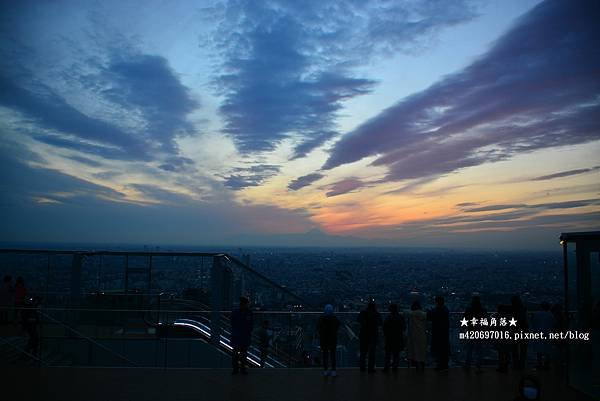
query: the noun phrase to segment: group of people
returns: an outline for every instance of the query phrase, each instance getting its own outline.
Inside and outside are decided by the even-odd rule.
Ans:
[[[359,345],[360,351],[359,362],[360,370],[370,373],[375,373],[376,351],[380,329],[382,329],[384,338],[384,372],[398,369],[400,361],[400,352],[407,348],[407,355],[411,365],[422,371],[425,367],[427,344],[426,327],[429,320],[432,325],[432,343],[431,350],[436,362],[436,369],[440,370],[447,369],[450,354],[449,331],[449,311],[445,305],[443,297],[437,297],[435,307],[428,311],[424,311],[418,301],[413,302],[410,311],[405,315],[401,314],[397,305],[393,303],[388,306],[389,314],[383,320],[374,301],[370,301],[364,310],[360,312],[357,319],[359,326]],[[336,367],[336,357],[337,335],[340,323],[335,315],[333,306],[329,304],[324,307],[324,312],[317,324],[317,331],[319,336],[323,362],[324,376],[337,376]]]
[[[424,370],[427,358],[427,328],[430,323],[430,350],[435,363],[435,370],[448,370],[450,351],[450,314],[443,297],[439,296],[435,298],[435,307],[424,311],[419,301],[412,302],[410,309],[402,314],[397,304],[389,303],[387,316],[383,320],[374,301],[370,301],[357,317],[359,346],[359,370],[371,373],[375,372],[376,354],[380,332],[383,333],[384,356],[383,367],[384,372],[398,369],[400,362],[400,353],[405,350],[409,365],[420,371]],[[509,305],[498,305],[496,319],[515,319],[516,323],[510,330],[527,332],[530,328],[536,332],[553,330],[559,331],[566,326],[560,305],[551,306],[547,303],[542,303],[540,310],[532,314],[531,320],[523,303],[518,296],[513,296]],[[464,341],[465,358],[463,367],[469,370],[474,363],[477,372],[481,372],[483,345],[492,341],[498,353],[498,371],[506,372],[510,363],[514,369],[524,369],[526,362],[528,347],[527,341],[487,340],[480,338]],[[231,319],[232,334],[231,343],[233,350],[232,365],[234,374],[246,372],[246,359],[253,328],[253,317],[248,298],[241,297],[239,309],[232,312]],[[336,364],[336,353],[338,334],[341,324],[335,313],[333,305],[327,304],[317,322],[316,329],[319,338],[324,375],[337,377]],[[260,366],[264,367],[268,356],[273,334],[269,327],[268,321],[263,321],[258,333],[260,356]],[[487,319],[490,315],[483,306],[479,296],[475,295],[462,316],[468,321],[478,321]],[[538,368],[544,369],[549,366],[552,345],[547,341],[535,343],[532,347],[537,354]]]

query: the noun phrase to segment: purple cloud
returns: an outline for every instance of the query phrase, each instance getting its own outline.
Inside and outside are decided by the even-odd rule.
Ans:
[[[291,181],[288,185],[288,189],[291,190],[296,191],[302,188],[310,185],[314,182],[324,177],[323,175],[318,173],[314,173],[303,176],[299,177],[296,179]]]
[[[597,78],[597,72],[600,68],[600,29],[597,22],[600,18],[600,7],[593,2],[548,2],[540,4],[519,19],[515,25],[495,43],[489,51],[462,71],[450,75],[423,91],[406,98],[360,126],[335,144],[323,168],[329,169],[375,155],[379,157],[371,164],[388,166],[387,181],[391,181],[445,174],[467,167],[510,158],[516,154],[549,147],[581,143],[600,139],[600,82]]]
[[[532,181],[542,181],[565,177],[569,176],[582,174],[586,173],[600,169],[600,166],[594,166],[596,167],[588,168],[576,169],[572,170],[564,171],[551,174],[537,177],[530,180]]]
[[[355,190],[363,187],[367,185],[366,183],[357,178],[351,177],[337,182],[329,186],[329,190],[326,194],[327,197],[332,197],[348,193]]]
[[[285,138],[293,138],[300,141],[291,158],[302,157],[338,134],[336,128],[336,120],[345,100],[371,92],[376,81],[357,76],[352,68],[366,63],[378,54],[415,53],[443,28],[465,22],[475,17],[477,13],[469,0],[454,2],[423,3],[417,2],[404,3],[365,1],[358,2],[312,1],[303,2],[275,1],[270,2],[238,1],[228,2],[223,11],[223,18],[212,39],[224,58],[220,74],[215,79],[215,86],[224,99],[220,109],[225,121],[225,132],[232,137],[240,150],[245,153],[272,149]]]

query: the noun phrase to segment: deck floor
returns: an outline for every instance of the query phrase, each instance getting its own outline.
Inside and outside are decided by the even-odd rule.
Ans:
[[[252,401],[381,400],[432,400],[473,401],[489,400],[508,401],[514,399],[521,372],[501,374],[490,368],[479,374],[456,368],[441,373],[428,368],[422,373],[406,369],[387,374],[380,371],[370,376],[355,369],[340,369],[338,378],[324,378],[319,369],[275,369],[251,370],[249,374],[233,376],[226,369],[186,369],[68,368],[3,368],[1,377],[8,380],[2,385],[4,391],[9,390],[8,398],[0,397],[10,401],[31,400],[134,401],[138,400],[201,401],[245,400]],[[538,375],[542,383],[542,400],[587,400],[569,387],[551,371]]]

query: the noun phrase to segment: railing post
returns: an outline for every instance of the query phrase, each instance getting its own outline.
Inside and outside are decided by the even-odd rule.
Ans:
[[[81,275],[83,256],[81,253],[73,253],[72,259],[70,283],[70,304],[71,308],[79,306],[81,299]],[[74,329],[77,329],[78,315],[76,310],[71,310],[69,314],[69,326]],[[76,337],[76,334],[72,330],[68,330],[68,337]]]
[[[224,278],[223,275],[223,269],[221,263],[221,256],[213,256],[213,263],[211,269],[211,276],[210,280],[211,286],[211,317],[210,321],[211,333],[211,342],[218,348],[220,344],[221,326],[221,312],[223,305],[223,297],[222,290]]]
[[[291,339],[292,341],[291,324],[291,312],[288,312],[288,338],[288,368],[291,368],[292,360],[292,346]]]

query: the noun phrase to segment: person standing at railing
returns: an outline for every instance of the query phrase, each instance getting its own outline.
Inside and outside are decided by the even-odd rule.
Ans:
[[[11,309],[12,309],[14,302],[14,289],[12,283],[12,276],[6,275],[3,279],[2,287],[0,287],[0,324],[7,324],[10,322],[12,313]]]
[[[518,332],[522,331],[527,333],[529,327],[526,308],[518,295],[514,295],[511,299],[511,317],[516,320],[516,324],[515,331]],[[512,342],[512,353],[513,367],[517,369],[524,369],[526,364],[528,344],[528,340],[523,339]]]
[[[435,300],[436,306],[432,309],[428,311],[427,316],[428,320],[432,322],[431,350],[432,354],[436,361],[436,370],[448,370],[448,365],[450,352],[449,331],[449,310],[444,304],[444,298],[441,296],[436,296]]]
[[[368,373],[375,373],[375,358],[379,327],[382,325],[382,321],[381,316],[377,310],[374,300],[370,300],[365,310],[361,311],[358,317],[358,321],[360,325],[360,332],[359,336],[360,348],[360,371],[366,371],[367,357],[368,357]]]
[[[260,366],[261,368],[265,367],[266,361],[268,357],[272,339],[273,333],[269,326],[269,321],[264,319],[258,333],[259,340],[260,360]]]
[[[423,371],[425,366],[427,342],[426,329],[427,316],[418,301],[414,301],[411,306],[411,309],[408,313],[408,358],[411,364],[419,370]]]
[[[385,345],[384,372],[390,371],[390,361],[392,370],[396,371],[399,366],[399,355],[404,347],[404,335],[406,328],[405,318],[398,312],[397,304],[393,303],[389,305],[389,314],[384,321],[383,325],[383,329]]]
[[[246,367],[247,355],[247,351],[251,342],[251,335],[253,327],[253,314],[249,307],[249,299],[245,297],[240,297],[239,309],[232,311],[231,316],[231,335],[232,357],[232,373],[236,374],[240,372],[243,374],[247,373]]]
[[[540,332],[544,333],[544,336],[548,337],[549,333],[554,329],[556,322],[554,317],[550,310],[550,304],[547,302],[541,302],[541,310],[533,313],[531,320],[531,330],[534,332]],[[550,366],[550,359],[552,352],[552,346],[549,338],[533,341],[532,346],[536,353],[537,361],[536,369],[548,369]]]
[[[336,359],[337,337],[340,324],[339,320],[334,314],[334,309],[331,304],[327,304],[324,309],[323,315],[320,316],[317,325],[317,330],[319,337],[323,361],[324,376],[328,376],[337,377],[336,366]],[[329,361],[331,361],[331,370],[329,370]]]
[[[26,289],[23,277],[20,276],[16,278],[14,294],[15,316],[15,321],[19,323],[21,309],[24,305],[27,297],[27,289]]]
[[[470,369],[474,353],[475,355],[475,365],[477,373],[482,373],[482,347],[483,339],[476,339],[469,339],[465,341],[466,351],[466,358],[464,368],[468,370]],[[475,321],[479,323],[482,319],[487,319],[488,315],[486,310],[482,305],[479,295],[474,295],[469,306],[466,309],[464,317],[468,322]]]
[[[21,325],[28,337],[28,341],[24,350],[38,357],[39,352],[39,315],[38,310],[41,299],[35,296],[34,298],[24,301],[20,316],[21,321]]]

